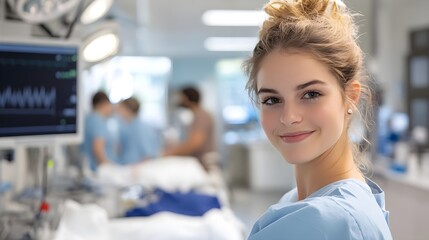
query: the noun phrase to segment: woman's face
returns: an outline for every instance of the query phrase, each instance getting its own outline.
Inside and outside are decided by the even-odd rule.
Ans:
[[[281,51],[277,50],[267,55],[262,62],[257,77],[257,92],[260,108],[262,126],[271,143],[275,146],[289,163],[296,164],[306,163],[316,158],[330,149],[339,139],[345,129],[346,110],[340,88],[335,77],[326,66],[307,53],[296,51]]]

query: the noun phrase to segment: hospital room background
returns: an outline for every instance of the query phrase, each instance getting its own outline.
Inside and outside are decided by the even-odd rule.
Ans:
[[[257,41],[258,29],[265,17],[262,8],[266,0],[61,0],[0,0],[0,240],[37,239],[96,239],[101,240],[130,239],[198,239],[235,240],[246,239],[254,222],[274,203],[296,185],[293,167],[287,164],[269,143],[260,126],[258,110],[250,100],[245,89],[247,77],[243,72],[242,63],[251,53]],[[362,122],[355,121],[353,127],[357,131],[350,136],[357,143],[364,142],[363,137],[372,140],[371,149],[364,153],[371,163],[367,176],[375,180],[386,192],[386,207],[390,212],[390,226],[394,240],[429,239],[427,220],[429,213],[429,0],[344,0],[347,6],[356,11],[360,34],[359,43],[365,53],[365,64],[373,84],[376,106],[374,113],[375,129],[370,132],[363,132]],[[86,119],[93,111],[93,97],[98,91],[106,94],[114,112],[107,122],[107,130],[114,135],[108,140],[121,142],[121,122],[118,109],[131,97],[140,103],[136,118],[153,132],[137,136],[138,141],[150,144],[150,150],[158,152],[139,163],[101,165],[96,169],[91,169],[88,158],[83,152],[85,129]],[[207,125],[214,138],[214,149],[201,161],[194,156],[183,154],[163,154],[168,146],[186,140],[196,115],[188,108],[179,107],[183,88],[197,89],[200,96],[200,105],[213,119],[213,125]]]

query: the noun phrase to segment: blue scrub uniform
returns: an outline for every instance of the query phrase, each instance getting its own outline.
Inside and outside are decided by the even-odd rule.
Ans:
[[[287,193],[278,203],[270,207],[267,211],[255,224],[248,239],[251,240],[311,240],[347,240],[351,239],[355,240],[359,239],[372,240],[390,240],[392,237],[388,225],[388,213],[385,209],[384,194],[381,188],[369,179],[366,180],[367,184],[355,179],[344,179],[330,184],[320,189],[301,201],[297,201],[297,190],[296,188]]]
[[[135,118],[132,122],[126,123],[121,120],[120,135],[120,152],[117,163],[123,165],[131,164],[139,162],[145,159],[158,157],[160,150],[160,141],[158,136],[156,135],[155,130],[150,127],[139,119]]]
[[[115,138],[111,132],[108,127],[107,119],[103,118],[99,113],[93,112],[86,116],[85,123],[84,142],[82,146],[82,150],[86,155],[89,161],[89,164],[92,171],[96,171],[98,164],[95,155],[93,151],[93,143],[95,139],[100,138],[104,140],[106,157],[113,162],[116,161],[116,156],[115,151],[116,147],[115,142]]]

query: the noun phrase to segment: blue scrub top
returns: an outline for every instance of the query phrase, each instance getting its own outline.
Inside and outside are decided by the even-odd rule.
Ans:
[[[146,159],[158,157],[161,149],[159,138],[155,132],[156,131],[138,118],[135,118],[131,123],[127,123],[121,120],[120,129],[120,153],[118,158],[117,163],[124,165],[136,163]]]
[[[98,164],[95,155],[93,151],[93,143],[95,139],[100,138],[104,140],[105,146],[105,153],[107,158],[112,161],[116,161],[116,156],[115,151],[116,147],[115,142],[115,138],[111,132],[108,127],[108,120],[96,112],[93,112],[86,116],[85,120],[85,124],[84,141],[82,147],[83,152],[85,153],[89,161],[89,164],[92,171],[96,171]]]
[[[330,184],[320,189],[301,201],[297,201],[297,189],[295,188],[283,196],[280,202],[270,207],[267,212],[255,223],[248,240],[296,240],[300,239],[305,240],[309,239],[314,240],[329,240],[336,239],[347,240],[351,239],[355,240],[359,239],[372,240],[388,240],[392,238],[388,225],[388,213],[385,209],[384,193],[380,187],[369,179],[366,180],[367,184],[355,179],[344,179]]]

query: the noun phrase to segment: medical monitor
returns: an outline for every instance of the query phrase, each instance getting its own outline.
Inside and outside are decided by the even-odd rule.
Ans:
[[[82,126],[79,96],[79,45],[61,40],[57,42],[47,41],[16,41],[0,39],[0,144],[14,142],[59,141],[63,140],[70,141],[80,141]]]

